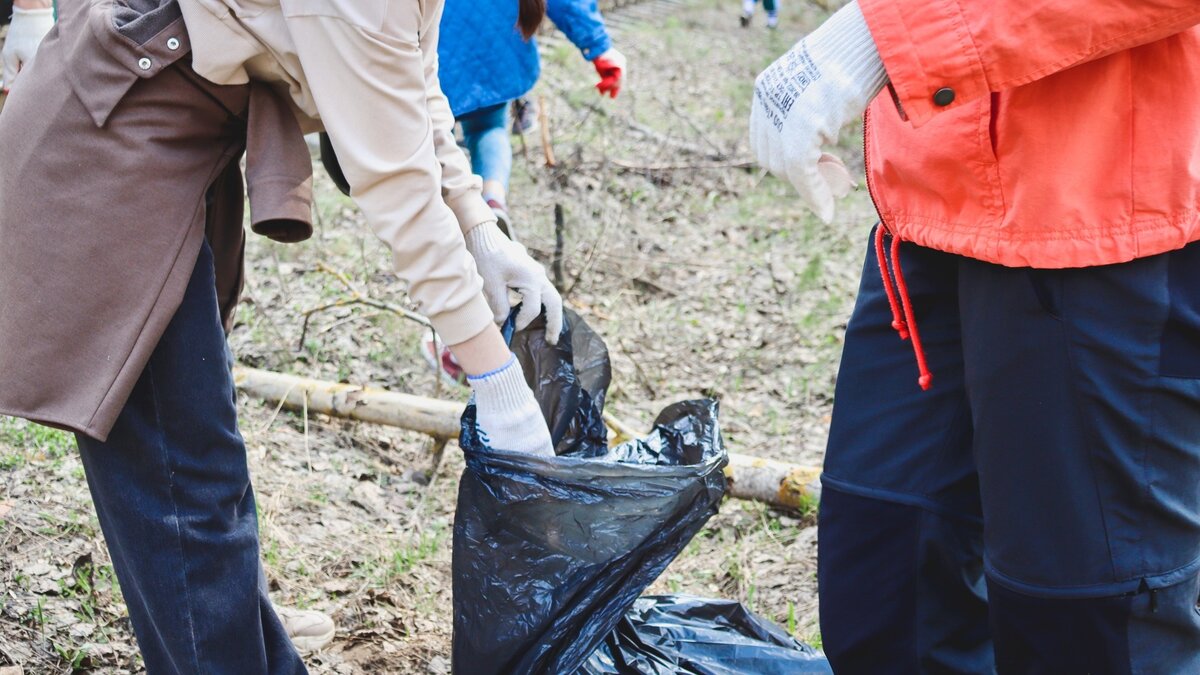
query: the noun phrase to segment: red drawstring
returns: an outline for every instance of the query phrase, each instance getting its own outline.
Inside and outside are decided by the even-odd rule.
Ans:
[[[875,249],[883,283],[893,317],[892,326],[897,332],[902,340],[912,339],[912,345],[919,372],[918,383],[922,390],[928,390],[932,383],[932,375],[929,370],[925,352],[921,342],[910,297],[901,264],[899,252],[900,238],[892,234],[890,264],[894,269],[894,287],[888,259],[885,253],[884,240],[886,229],[882,223],[876,228],[875,239]]]
[[[881,276],[893,317],[892,328],[898,332],[902,340],[908,339],[909,335],[906,324],[898,305],[896,294],[893,285],[884,246],[885,227],[881,224],[876,228],[875,237],[875,248]]]

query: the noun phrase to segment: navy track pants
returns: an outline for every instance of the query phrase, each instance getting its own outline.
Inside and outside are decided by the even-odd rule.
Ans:
[[[847,329],[824,471],[820,520],[819,577],[823,644],[837,673],[1200,673],[1200,370],[1200,245],[1117,265],[1065,270],[1006,268],[903,243],[898,251],[934,383],[922,393],[912,347],[896,335],[874,248],[869,249],[855,310]]]

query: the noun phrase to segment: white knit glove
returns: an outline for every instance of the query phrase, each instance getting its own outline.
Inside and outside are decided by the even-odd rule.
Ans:
[[[857,1],[847,5],[760,74],[756,80],[750,124],[750,143],[758,161],[771,172],[790,181],[811,209],[826,223],[832,220],[836,198],[845,195],[855,183],[839,158],[822,151],[822,146],[835,144],[840,129],[863,112],[869,103],[888,82],[883,63]]]
[[[494,221],[488,221],[473,228],[466,235],[466,247],[475,260],[478,271],[484,282],[484,294],[498,324],[502,323],[511,312],[508,291],[511,287],[520,295],[523,304],[515,323],[518,330],[528,326],[541,312],[544,305],[546,313],[546,341],[556,345],[562,328],[562,298],[548,278],[543,267],[531,258],[523,246],[507,238]]]
[[[547,425],[538,404],[525,380],[522,367],[514,355],[504,367],[484,375],[468,377],[477,411],[477,426],[482,441],[492,449],[548,456],[555,456]]]
[[[20,70],[28,65],[34,56],[41,41],[54,25],[54,8],[36,9],[26,9],[14,8],[9,30],[0,57],[3,67],[0,73],[0,90],[7,92],[14,84]]]

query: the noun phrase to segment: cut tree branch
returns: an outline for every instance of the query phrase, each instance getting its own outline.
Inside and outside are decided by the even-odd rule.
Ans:
[[[234,370],[235,384],[249,395],[272,402],[280,402],[290,410],[303,410],[307,398],[307,410],[328,415],[412,430],[438,438],[457,438],[460,425],[459,420],[464,407],[461,403],[391,392],[385,390],[311,379],[248,368],[239,367]]]
[[[397,427],[424,433],[438,439],[456,439],[459,434],[463,404],[377,389],[317,380],[238,366],[234,371],[235,384],[247,395],[282,405],[287,408]],[[820,497],[819,468],[794,465],[783,462],[730,453],[726,474],[729,480],[729,493],[732,497],[763,502],[772,506],[811,514]],[[617,442],[640,436],[632,426],[606,413],[605,420]]]

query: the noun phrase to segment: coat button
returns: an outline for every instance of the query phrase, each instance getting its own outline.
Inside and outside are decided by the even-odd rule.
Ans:
[[[178,50],[180,46],[180,42],[178,38],[172,37],[167,40],[166,45],[169,50],[174,51]]]
[[[939,89],[934,95],[933,98],[935,104],[942,107],[950,105],[954,100],[956,95],[954,89],[947,87]]]
[[[152,66],[152,62],[149,58],[143,57],[137,63],[138,67],[143,71],[150,70]]]

